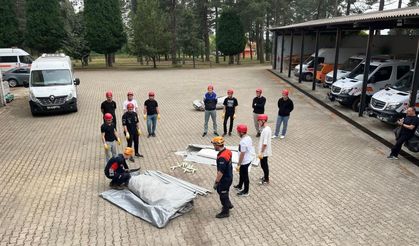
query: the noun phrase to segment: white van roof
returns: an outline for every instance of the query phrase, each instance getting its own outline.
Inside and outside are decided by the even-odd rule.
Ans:
[[[72,69],[71,59],[67,56],[66,55],[61,53],[62,54],[44,54],[38,58],[32,63],[31,70],[40,70],[59,69]]]
[[[21,49],[17,48],[0,48],[0,56],[4,56],[21,55],[28,55],[30,54],[25,51]]]

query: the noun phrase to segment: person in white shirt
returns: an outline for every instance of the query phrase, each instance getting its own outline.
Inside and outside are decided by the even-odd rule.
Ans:
[[[241,139],[239,146],[239,159],[237,167],[240,175],[239,182],[235,187],[239,192],[236,194],[239,196],[249,196],[249,180],[248,169],[253,159],[255,154],[253,145],[251,137],[247,133],[247,125],[243,124],[239,124],[237,127],[237,132]],[[244,183],[244,189],[242,189]]]
[[[260,114],[257,119],[259,125],[261,129],[261,134],[258,149],[259,152],[258,157],[260,159],[261,167],[263,170],[264,175],[261,179],[259,183],[259,184],[264,185],[270,184],[269,183],[269,175],[268,156],[272,156],[271,141],[272,131],[270,127],[266,125],[267,119],[268,121],[268,116],[265,114]]]
[[[127,100],[124,101],[123,105],[123,109],[124,113],[128,111],[127,106],[130,102],[131,103],[134,105],[134,113],[135,111],[138,115],[138,105],[137,101],[133,98],[134,95],[132,91],[129,91],[127,94]]]

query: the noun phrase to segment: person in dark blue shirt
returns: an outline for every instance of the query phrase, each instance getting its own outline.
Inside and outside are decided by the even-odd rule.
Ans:
[[[231,185],[233,181],[232,156],[232,152],[224,147],[224,138],[219,136],[213,138],[211,142],[213,145],[215,150],[219,152],[217,155],[216,164],[217,162],[217,175],[213,186],[214,190],[216,190],[219,195],[222,206],[222,211],[216,215],[216,218],[224,218],[229,217],[229,210],[234,207],[231,202],[229,198],[229,190]]]
[[[413,107],[409,107],[406,112],[406,116],[404,119],[400,119],[397,123],[401,128],[400,133],[397,139],[396,143],[391,150],[391,151],[390,155],[386,158],[390,159],[394,159],[392,160],[398,159],[398,154],[399,154],[404,143],[414,136],[416,130],[419,125],[419,119],[416,115],[415,108]]]
[[[202,136],[203,137],[207,135],[208,129],[208,123],[210,116],[214,124],[213,125],[214,135],[218,136],[217,129],[216,114],[217,96],[212,85],[209,85],[207,89],[208,91],[204,96],[204,100],[203,98],[205,109],[205,115],[204,132]]]
[[[126,147],[123,153],[113,157],[109,160],[104,170],[105,176],[110,179],[113,179],[110,183],[110,187],[112,188],[119,189],[123,189],[128,183],[131,177],[130,173],[129,172],[129,168],[126,162],[126,159],[128,159],[133,156],[134,151],[131,147]]]

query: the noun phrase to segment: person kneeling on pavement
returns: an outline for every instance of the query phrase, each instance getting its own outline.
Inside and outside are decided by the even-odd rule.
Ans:
[[[108,162],[104,170],[105,176],[110,179],[113,179],[110,183],[110,187],[112,188],[119,189],[123,189],[125,185],[126,187],[131,177],[131,175],[129,172],[129,168],[126,162],[126,160],[133,156],[134,150],[130,147],[126,147],[123,153],[111,158]]]
[[[211,142],[214,146],[214,149],[219,152],[217,155],[216,164],[217,162],[217,175],[213,186],[214,190],[216,190],[219,195],[222,206],[222,211],[216,215],[216,218],[224,218],[229,217],[229,210],[233,208],[233,206],[229,198],[229,190],[231,185],[233,181],[232,158],[232,152],[224,147],[224,138],[219,136],[213,138]]]

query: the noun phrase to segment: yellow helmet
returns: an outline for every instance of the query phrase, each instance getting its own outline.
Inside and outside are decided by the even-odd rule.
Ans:
[[[127,147],[123,150],[125,151],[123,152],[125,155],[132,156],[134,152],[133,148],[129,147]]]
[[[211,142],[212,144],[220,146],[224,145],[225,142],[223,137],[219,136],[215,137],[214,137]]]

